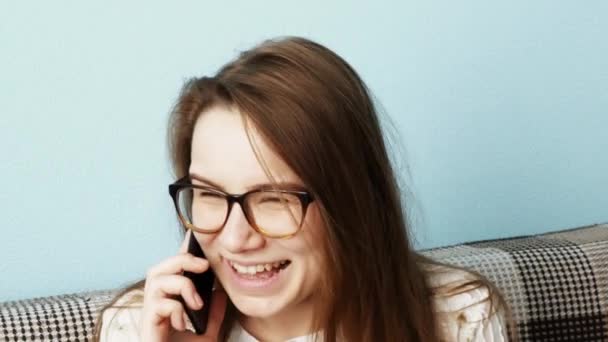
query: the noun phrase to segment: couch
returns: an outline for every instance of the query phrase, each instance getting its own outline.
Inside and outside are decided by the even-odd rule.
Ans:
[[[433,259],[474,269],[484,275],[499,288],[512,308],[516,325],[515,332],[521,341],[608,341],[608,222],[543,234],[495,240],[479,241],[421,251]],[[12,301],[0,303],[0,341],[87,341],[92,335],[94,320],[102,306],[111,300],[119,289],[110,289]]]

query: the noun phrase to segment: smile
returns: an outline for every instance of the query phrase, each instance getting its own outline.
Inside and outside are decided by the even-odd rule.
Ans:
[[[229,260],[227,261],[233,269],[238,273],[244,275],[256,275],[268,272],[277,272],[288,267],[291,262],[288,260],[283,260],[270,263],[263,263],[257,264],[243,265],[233,261]]]

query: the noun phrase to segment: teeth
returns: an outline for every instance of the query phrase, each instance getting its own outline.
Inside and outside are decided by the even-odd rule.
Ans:
[[[231,261],[229,262],[232,267],[237,271],[237,273],[243,274],[254,275],[258,273],[266,271],[270,271],[274,268],[278,268],[279,266],[283,265],[288,261],[284,260],[283,261],[271,263],[264,264],[260,264],[248,266],[241,265]]]

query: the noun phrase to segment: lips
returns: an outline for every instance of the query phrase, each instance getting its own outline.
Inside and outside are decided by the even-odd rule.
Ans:
[[[238,291],[242,291],[251,295],[266,295],[270,293],[274,293],[281,287],[285,280],[287,269],[291,262],[290,260],[279,260],[271,262],[256,263],[252,262],[245,264],[232,260],[224,259],[224,264],[228,271],[228,276],[229,286]]]
[[[261,263],[245,265],[234,261],[228,260],[228,262],[230,265],[237,273],[245,275],[255,275],[261,273],[273,271],[278,271],[285,268],[290,264],[290,260],[285,260],[277,261],[270,263]]]

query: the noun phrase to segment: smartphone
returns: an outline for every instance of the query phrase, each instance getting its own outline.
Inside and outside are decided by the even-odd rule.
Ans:
[[[210,267],[208,270],[202,273],[196,273],[183,270],[182,275],[190,279],[193,283],[197,291],[204,303],[202,308],[198,310],[193,310],[185,303],[184,299],[180,294],[179,299],[183,306],[188,317],[192,323],[196,334],[200,335],[205,333],[207,326],[211,304],[212,291],[215,279],[215,275]],[[206,258],[197,240],[191,230],[189,230],[190,237],[189,238],[188,253],[192,254],[197,257]]]

